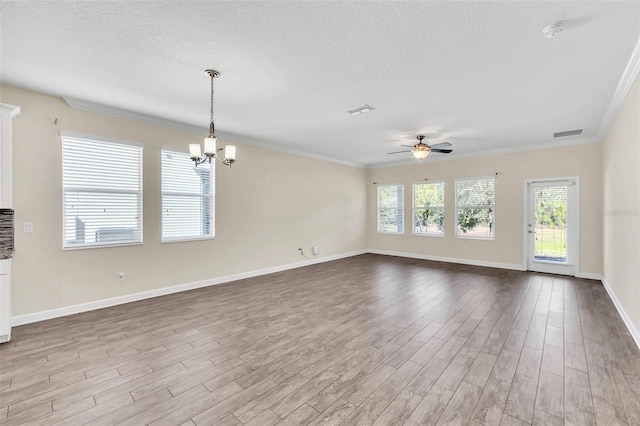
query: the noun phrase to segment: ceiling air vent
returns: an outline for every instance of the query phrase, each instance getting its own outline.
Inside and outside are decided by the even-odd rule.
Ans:
[[[346,112],[351,115],[359,115],[367,113],[375,109],[372,106],[365,104],[349,110]]]
[[[566,137],[568,136],[581,135],[583,131],[583,129],[578,129],[574,130],[565,131],[554,133],[554,138]]]

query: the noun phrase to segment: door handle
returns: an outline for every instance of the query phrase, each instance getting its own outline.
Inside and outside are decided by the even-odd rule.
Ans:
[[[530,233],[537,233],[535,231],[529,230],[528,229],[528,233],[532,234]]]

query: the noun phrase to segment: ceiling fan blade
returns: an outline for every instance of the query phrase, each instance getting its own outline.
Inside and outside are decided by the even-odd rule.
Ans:
[[[400,151],[386,153],[389,155],[390,154],[404,153],[411,152],[410,150],[404,150],[406,151]]]
[[[431,152],[443,153],[447,154],[452,152],[454,150],[450,149],[437,149],[431,148]]]
[[[431,144],[431,148],[441,149],[443,148],[447,148],[453,146],[448,142],[444,142],[432,145]]]
[[[413,148],[413,145],[399,145],[405,147]]]

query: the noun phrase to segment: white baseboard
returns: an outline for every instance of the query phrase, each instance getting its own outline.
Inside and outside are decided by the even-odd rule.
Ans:
[[[593,280],[602,281],[604,277],[600,274],[585,272],[578,272],[575,276],[578,278],[589,279]]]
[[[487,267],[513,270],[524,271],[523,265],[515,264],[503,263],[469,259],[444,257],[413,253],[390,251],[385,250],[369,249],[368,252],[374,254],[403,257],[410,258],[443,262]]]
[[[640,331],[636,327],[629,316],[627,314],[619,300],[615,294],[613,290],[604,276],[601,280],[610,298],[613,302],[617,310],[635,342],[640,350]]]
[[[330,256],[306,260],[304,261],[235,274],[194,282],[167,287],[95,301],[17,316],[12,317],[12,326],[17,326],[99,309],[166,295],[172,294],[194,289],[221,284],[243,279],[255,277],[321,263],[342,259],[367,253],[366,249]]]
[[[351,252],[272,267],[194,282],[105,299],[28,314],[12,317],[12,326],[18,326],[84,312],[181,292],[269,274],[326,262],[342,259],[368,253],[461,264],[522,271],[524,269],[522,265],[457,258],[453,258],[411,253],[372,249]],[[637,345],[640,349],[640,334],[627,314],[605,279],[598,274],[586,273],[579,273],[576,277],[601,280],[605,288]]]

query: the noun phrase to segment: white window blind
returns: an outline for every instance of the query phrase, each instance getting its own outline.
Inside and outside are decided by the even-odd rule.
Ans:
[[[456,181],[456,212],[457,220],[456,235],[465,237],[486,238],[493,238],[495,231],[494,211],[495,209],[495,178],[479,178],[477,179],[468,179]]]
[[[440,236],[444,235],[444,182],[430,182],[428,183],[418,183],[413,185],[413,190],[414,194],[413,205],[414,235],[436,235]]]
[[[377,228],[379,233],[404,233],[403,209],[404,203],[404,185],[378,185],[377,190],[378,214],[378,221]]]
[[[162,241],[165,242],[207,238],[212,238],[215,234],[215,162],[202,164],[196,167],[188,154],[166,150],[162,150]]]
[[[109,142],[88,138],[62,135],[63,183],[63,248],[79,248],[142,243],[142,147],[131,144]]]

